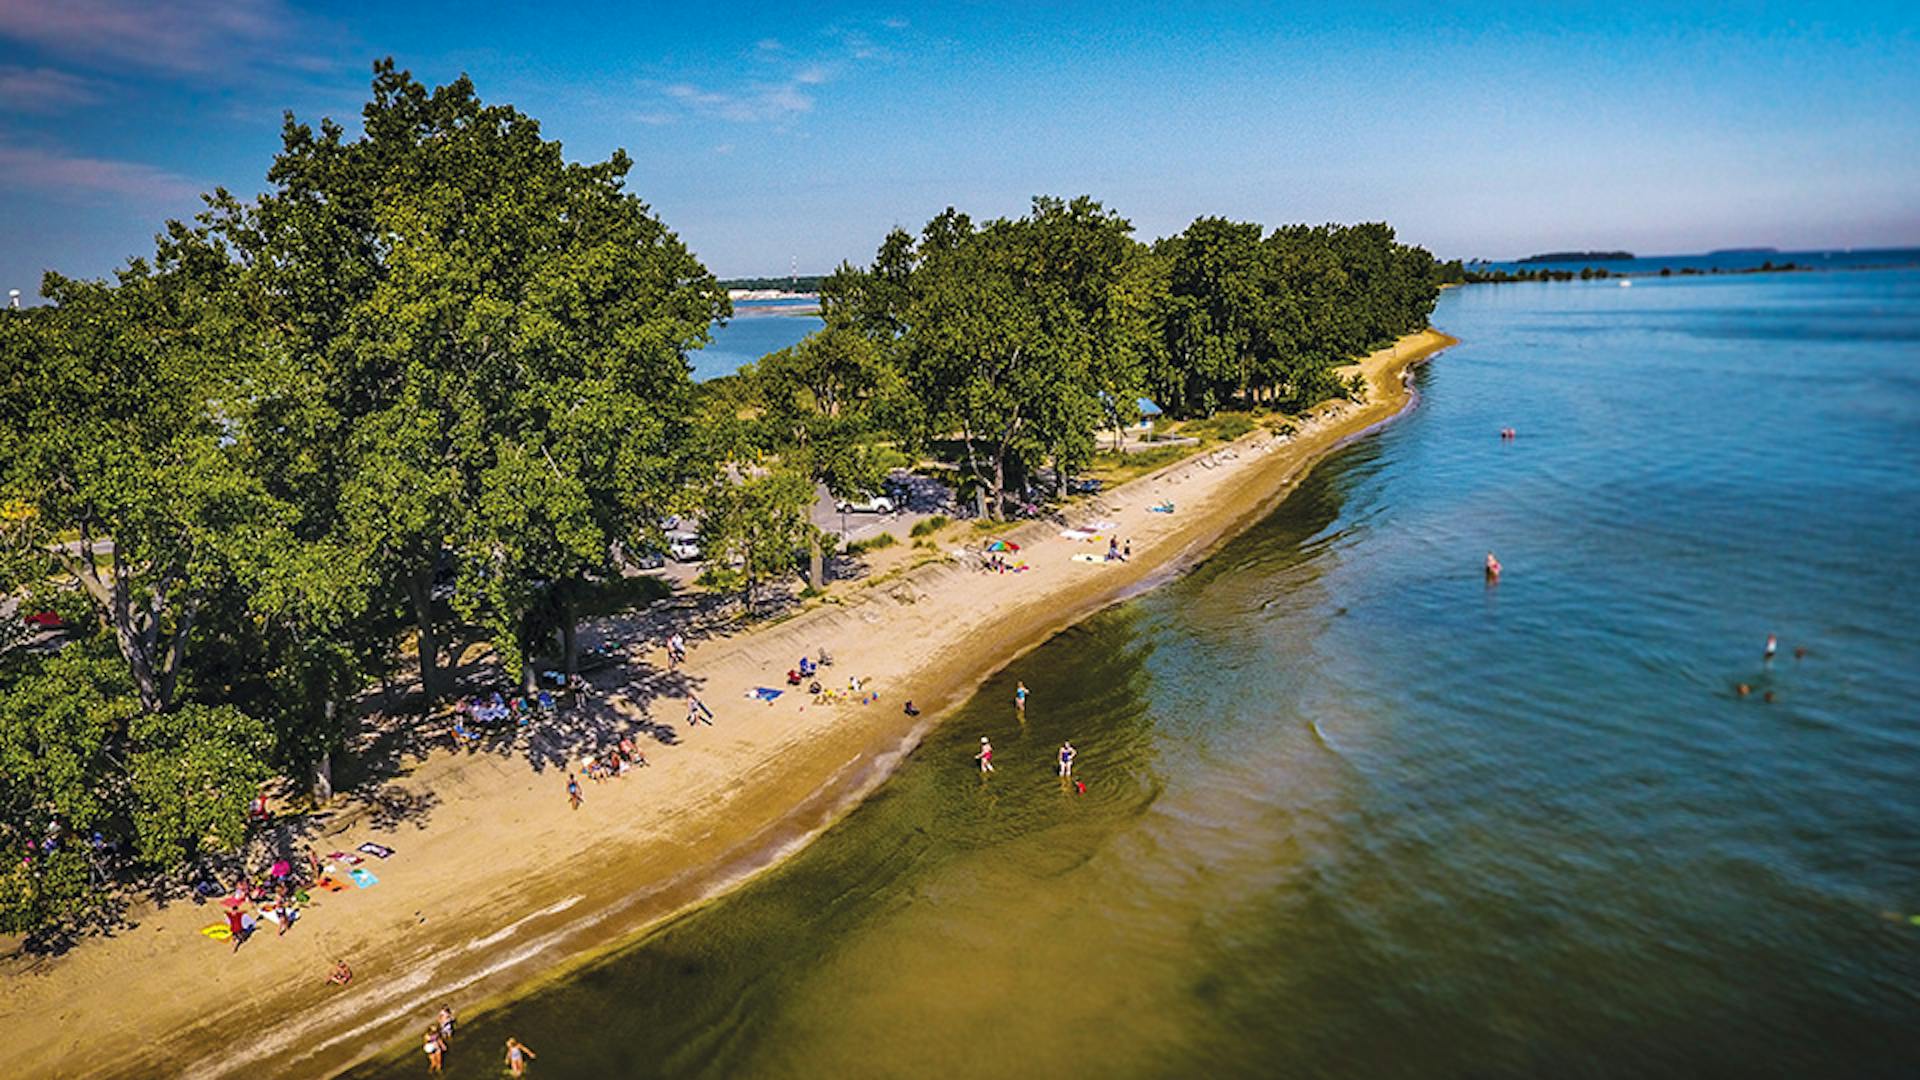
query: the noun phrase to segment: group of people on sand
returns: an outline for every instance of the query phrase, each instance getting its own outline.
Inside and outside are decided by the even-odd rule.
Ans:
[[[1078,794],[1086,794],[1086,788],[1084,781],[1074,778],[1073,771],[1077,750],[1070,741],[1063,741],[1058,751],[1056,760],[1057,774],[1062,780],[1070,780]],[[983,735],[980,739],[980,750],[974,755],[983,776],[994,772],[994,751],[988,736]],[[1014,696],[1017,714],[1021,722],[1025,723],[1027,703],[1030,693],[1023,681],[1017,681]]]

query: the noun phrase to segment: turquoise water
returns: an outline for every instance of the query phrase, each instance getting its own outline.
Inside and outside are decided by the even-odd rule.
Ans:
[[[1434,322],[1465,340],[1422,371],[1417,409],[1327,460],[1277,512],[1187,575],[1071,629],[997,675],[864,806],[781,869],[565,983],[471,1021],[448,1063],[450,1076],[493,1075],[507,1034],[535,1047],[537,1076],[1100,1076],[1479,1077],[1916,1076],[1920,1059],[1920,768],[1920,273],[1887,272],[1462,288],[1444,295]],[[1050,775],[1060,739],[1075,741],[1088,793],[1075,795]],[[981,733],[994,736],[1000,771],[984,781],[967,760]],[[412,1046],[366,1075],[412,1075],[421,1067]],[[1024,729],[1008,705],[1015,678],[1034,690]],[[1489,548],[1506,564],[1505,581],[1486,587],[1479,564]],[[1781,658],[1761,663],[1767,633],[1781,636]]]

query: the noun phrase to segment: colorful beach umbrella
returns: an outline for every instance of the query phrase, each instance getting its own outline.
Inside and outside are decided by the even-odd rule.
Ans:
[[[996,539],[990,542],[987,546],[987,550],[995,552],[1012,551],[1019,551],[1019,545],[1005,540]]]

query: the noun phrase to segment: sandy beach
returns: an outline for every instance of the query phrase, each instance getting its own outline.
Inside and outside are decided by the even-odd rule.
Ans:
[[[617,619],[603,620],[584,634],[623,658],[593,675],[596,701],[627,720],[672,730],[672,742],[643,741],[650,765],[604,785],[583,781],[584,805],[570,810],[565,790],[568,761],[553,754],[456,750],[440,737],[374,800],[334,817],[313,844],[322,854],[374,842],[394,849],[391,859],[365,859],[378,884],[318,895],[306,917],[283,937],[264,932],[236,952],[197,933],[220,919],[216,905],[143,906],[130,913],[131,927],[50,958],[15,956],[0,963],[0,1010],[16,1069],[30,1076],[309,1076],[334,1074],[417,1035],[443,1001],[469,1016],[493,1000],[567,973],[791,854],[880,783],[925,730],[991,673],[1084,615],[1177,573],[1273,506],[1330,449],[1397,414],[1410,402],[1409,368],[1454,342],[1429,329],[1360,362],[1371,389],[1364,405],[1323,406],[1288,440],[1262,430],[1074,505],[1061,521],[1033,521],[1006,532],[1030,570],[1001,576],[947,561],[892,575],[773,625],[695,640],[683,670],[669,674],[664,652]],[[754,686],[783,688],[787,668],[825,647],[836,657],[822,681],[837,687],[858,676],[879,700],[820,704],[795,691],[767,703],[749,699]],[[713,709],[713,726],[686,727],[685,687]],[[1104,553],[1109,535],[1131,542],[1130,562],[1076,561]],[[326,985],[327,970],[340,957],[353,965],[351,986]],[[1061,536],[1065,526],[1089,528],[1097,541]]]

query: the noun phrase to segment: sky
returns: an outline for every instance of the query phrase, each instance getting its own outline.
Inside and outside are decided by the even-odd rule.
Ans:
[[[280,0],[0,0],[0,287],[35,294],[43,269],[94,278],[145,252],[166,219],[191,216],[216,185],[246,197],[263,189],[285,112],[357,124],[376,58],[388,56],[430,85],[469,74],[485,100],[515,104],[582,162],[625,148],[636,162],[628,183],[721,277],[823,272],[843,260],[864,264],[893,225],[915,229],[950,204],[980,219],[1021,214],[1035,194],[1092,195],[1130,220],[1143,240],[1176,232],[1202,214],[1267,223],[1382,220],[1443,258],[1512,258],[1543,250],[1623,248],[1647,255],[1766,244],[1784,249],[1920,245],[1920,4],[1372,3],[1233,5],[1177,2],[819,5],[628,3],[601,7],[491,3],[317,4]]]

